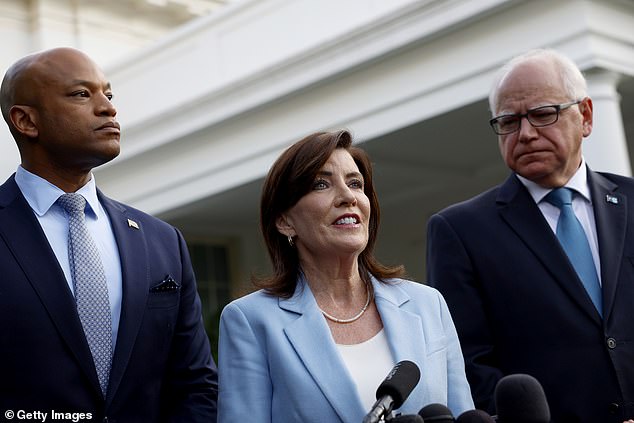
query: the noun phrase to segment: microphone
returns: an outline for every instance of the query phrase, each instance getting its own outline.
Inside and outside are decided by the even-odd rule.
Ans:
[[[377,399],[370,412],[363,418],[363,423],[375,423],[379,422],[381,418],[387,416],[392,410],[400,407],[417,384],[420,378],[420,370],[416,364],[408,360],[404,360],[397,363],[377,389],[376,394]]]
[[[455,422],[454,417],[449,409],[445,405],[436,403],[432,403],[424,407],[420,410],[418,414],[422,417],[425,423],[451,423]]]
[[[483,410],[474,409],[476,410],[470,410],[463,413],[454,421],[457,423],[495,423],[495,419]]]
[[[550,423],[550,411],[544,391],[540,383],[533,377],[527,374],[513,374],[504,377],[498,381],[494,393],[498,423]]]
[[[423,419],[423,418],[418,415],[400,415],[387,420],[386,421],[386,422],[391,423],[425,423]]]

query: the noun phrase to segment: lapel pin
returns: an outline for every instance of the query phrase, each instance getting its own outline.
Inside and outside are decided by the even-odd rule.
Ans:
[[[130,219],[127,219],[128,225],[130,227],[134,228],[138,230],[139,228],[139,227],[138,223]]]
[[[615,196],[614,196],[607,194],[606,197],[606,202],[613,204],[618,204],[618,198]]]

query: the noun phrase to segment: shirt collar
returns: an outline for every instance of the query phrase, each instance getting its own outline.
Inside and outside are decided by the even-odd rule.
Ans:
[[[43,216],[57,200],[65,192],[48,181],[28,171],[19,165],[15,176],[15,180],[22,193],[30,206],[38,216]],[[91,178],[88,183],[75,192],[82,195],[85,198],[88,205],[86,209],[86,214],[98,219],[98,200],[94,175],[91,172]]]
[[[589,187],[587,181],[587,169],[585,160],[582,156],[582,161],[580,166],[576,172],[564,186],[571,189],[583,197],[587,201],[591,204],[591,199]],[[553,189],[551,188],[545,188],[526,178],[516,173],[517,177],[528,190],[535,202],[538,203],[543,200],[546,195]]]

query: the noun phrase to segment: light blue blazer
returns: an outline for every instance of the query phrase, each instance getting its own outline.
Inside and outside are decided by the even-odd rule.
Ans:
[[[280,299],[259,291],[236,300],[225,307],[221,316],[219,346],[219,380],[218,423],[248,422],[360,423],[369,410],[364,409],[353,381],[339,354],[328,327],[307,284],[300,277],[294,295],[288,299]],[[444,299],[434,288],[404,280],[395,280],[393,284],[383,284],[373,279],[376,305],[380,314],[394,361],[408,360],[415,362],[421,370],[421,380],[400,409],[403,414],[415,414],[424,406],[431,403],[447,404],[455,416],[474,407],[464,369],[464,363],[456,331]]]

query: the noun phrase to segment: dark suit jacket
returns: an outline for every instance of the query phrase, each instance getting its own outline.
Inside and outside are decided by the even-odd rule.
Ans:
[[[527,190],[513,174],[505,183],[467,201],[450,207],[431,217],[428,226],[427,262],[428,280],[445,296],[457,327],[465,358],[467,374],[477,407],[493,412],[493,394],[496,383],[504,374],[527,373],[537,378],[544,387],[554,422],[620,422],[634,416],[634,183],[631,178],[588,171],[600,252],[604,316],[602,321],[554,234]]]
[[[83,421],[100,421],[107,416],[109,422],[214,422],[216,413],[217,376],[201,317],[201,309],[189,256],[183,238],[176,229],[157,219],[98,194],[111,220],[121,259],[123,294],[119,332],[113,358],[107,399],[102,398],[92,357],[77,314],[75,304],[62,270],[33,212],[11,176],[0,189],[0,410],[48,411],[52,412],[91,413],[92,419]],[[151,289],[170,275],[181,286],[175,290],[154,293]],[[129,225],[128,218],[138,224],[138,229]]]

